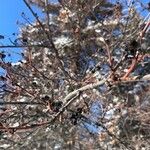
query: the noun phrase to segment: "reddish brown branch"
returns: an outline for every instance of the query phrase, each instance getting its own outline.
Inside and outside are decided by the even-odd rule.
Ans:
[[[150,25],[150,21],[148,21],[141,33],[140,35],[141,37],[142,38],[146,32]]]
[[[138,56],[136,57],[132,60],[132,63],[127,72],[122,78],[123,80],[126,79],[135,68],[137,64],[138,60]]]
[[[109,47],[107,43],[105,42],[104,41],[105,44],[108,57],[108,61],[110,66],[111,69],[112,67],[112,59]]]

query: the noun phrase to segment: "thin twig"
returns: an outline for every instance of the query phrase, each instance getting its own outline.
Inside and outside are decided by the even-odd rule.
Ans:
[[[1,45],[0,48],[20,48],[33,47],[40,47],[47,48],[49,46],[43,45]]]
[[[136,56],[132,61],[132,63],[126,74],[122,77],[122,79],[126,79],[135,68],[137,64],[138,60],[138,56]]]
[[[5,102],[0,102],[0,105],[46,105],[44,103],[32,102],[19,102],[13,101],[15,102],[10,101],[12,102],[7,102],[3,101]]]

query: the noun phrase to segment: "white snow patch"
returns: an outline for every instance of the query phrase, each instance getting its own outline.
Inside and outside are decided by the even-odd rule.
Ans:
[[[19,123],[17,122],[15,123],[14,123],[12,127],[18,127],[19,125]]]
[[[2,148],[6,149],[11,145],[7,144],[2,144],[1,146],[0,144],[0,148]]]
[[[63,36],[59,36],[61,37],[56,38],[54,42],[55,45],[59,47],[63,46],[64,45],[70,45],[68,44],[72,41],[69,37]]]

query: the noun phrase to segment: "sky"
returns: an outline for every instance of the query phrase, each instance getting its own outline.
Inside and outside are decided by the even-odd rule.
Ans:
[[[27,8],[23,2],[23,0],[1,0],[0,3],[0,35],[2,35],[4,36],[4,40],[0,39],[0,43],[1,45],[3,44],[8,45],[6,44],[11,44],[9,40],[10,37],[12,41],[17,37],[12,35],[14,34],[12,33],[18,33],[19,31],[20,26],[21,28],[21,23],[24,22],[25,22],[21,16],[22,12],[25,12],[27,16],[33,19],[33,18],[30,12]],[[10,58],[7,58],[14,62],[15,62],[22,58],[21,57],[20,53],[21,49],[10,49],[6,48],[8,49],[3,49],[8,52],[6,53],[13,52],[10,54],[12,54]],[[16,23],[19,22],[19,24]]]
[[[22,20],[21,15],[22,12],[26,12],[27,15],[31,16],[30,13],[26,7],[22,0],[2,0],[0,5],[0,34],[1,34],[7,37],[7,36],[11,37],[13,32],[19,31],[18,30],[18,26],[16,26],[17,20]]]

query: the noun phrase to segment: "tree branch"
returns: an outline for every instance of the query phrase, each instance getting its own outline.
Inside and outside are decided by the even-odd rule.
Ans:
[[[43,45],[3,45],[1,46],[0,47],[1,48],[20,48],[33,47],[44,47],[44,48],[49,46]]]
[[[32,102],[14,102],[10,101],[12,102],[7,102],[3,101],[5,102],[0,102],[0,105],[46,105],[44,103]]]

